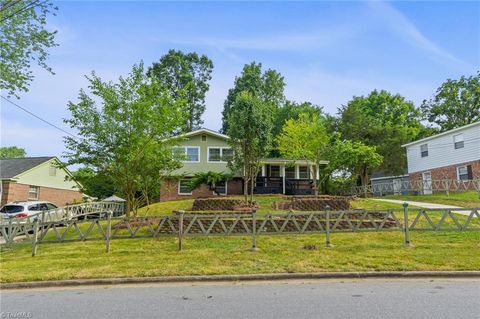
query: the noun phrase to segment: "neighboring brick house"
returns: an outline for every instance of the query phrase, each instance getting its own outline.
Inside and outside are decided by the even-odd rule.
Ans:
[[[171,176],[182,176],[181,180],[175,179],[162,181],[160,189],[160,201],[172,200],[182,198],[212,197],[217,195],[205,185],[192,191],[189,190],[189,179],[199,172],[208,172],[229,173],[228,160],[232,153],[228,142],[229,136],[207,129],[200,129],[183,135],[183,137],[173,149],[173,154],[182,154],[184,158],[181,168],[172,172]],[[295,160],[275,158],[263,160],[261,170],[255,184],[254,192],[265,194],[313,194],[311,175],[312,166],[303,160]],[[234,178],[216,185],[216,190],[223,195],[238,195],[243,194],[243,179],[238,173]],[[322,164],[329,164],[325,160]]]
[[[71,179],[72,175],[67,169],[60,166],[60,161],[55,157],[29,157],[27,158],[0,159],[1,195],[1,205],[14,201],[42,200],[51,202],[58,206],[62,206],[81,201],[84,195],[80,192],[80,185]]]
[[[411,181],[422,181],[422,188],[416,191],[426,194],[430,194],[436,190],[436,184],[443,180],[456,181],[462,183],[473,190],[475,185],[464,181],[471,181],[478,182],[480,179],[480,122],[476,122],[468,125],[451,130],[416,141],[403,145],[406,149],[408,165],[408,173]]]

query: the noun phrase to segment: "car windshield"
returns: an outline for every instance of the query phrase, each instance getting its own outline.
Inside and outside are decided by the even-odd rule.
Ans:
[[[6,205],[1,209],[1,213],[8,214],[20,213],[21,212],[24,210],[23,206],[15,205]]]

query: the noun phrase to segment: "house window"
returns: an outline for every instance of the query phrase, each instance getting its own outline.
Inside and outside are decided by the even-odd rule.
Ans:
[[[227,182],[225,181],[220,181],[215,184],[215,188],[216,192],[222,195],[226,195],[227,193]]]
[[[295,167],[293,166],[288,166],[286,167],[285,168],[285,178],[290,179],[295,179]]]
[[[185,162],[199,162],[199,147],[191,147],[185,146],[187,147],[174,147],[172,150],[174,159],[179,160]]]
[[[213,148],[213,147],[208,149],[208,161],[211,162],[227,162],[231,160],[232,160],[233,155],[233,151],[229,148],[223,148],[217,147],[219,148]]]
[[[57,168],[55,164],[51,163],[49,169],[49,176],[56,176],[56,172]]]
[[[455,149],[459,149],[464,147],[464,138],[463,134],[458,134],[453,136],[454,142],[454,147]]]
[[[302,179],[308,179],[309,177],[309,171],[307,166],[299,166],[299,178]]]
[[[428,156],[428,144],[423,144],[420,146],[421,156],[423,158]]]
[[[460,180],[469,180],[473,179],[471,167],[471,165],[467,165],[469,166],[461,166],[457,167],[457,179]]]
[[[28,199],[33,200],[38,200],[39,198],[39,193],[40,189],[39,186],[35,186],[31,185],[29,186]]]
[[[280,166],[276,166],[277,165],[273,166],[270,166],[270,177],[280,177]]]
[[[180,179],[179,182],[178,194],[181,195],[192,195],[192,192],[190,188],[190,179]]]
[[[222,160],[221,151],[222,151],[221,148],[209,148],[208,161],[213,162],[219,162]]]

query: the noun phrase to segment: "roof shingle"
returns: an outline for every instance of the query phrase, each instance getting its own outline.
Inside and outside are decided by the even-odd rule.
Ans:
[[[36,157],[18,158],[4,159],[0,159],[0,179],[9,179],[14,177],[28,170],[54,158],[55,157],[49,156],[51,157]]]

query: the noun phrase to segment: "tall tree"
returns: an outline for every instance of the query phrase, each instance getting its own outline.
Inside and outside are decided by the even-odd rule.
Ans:
[[[17,96],[22,91],[28,91],[29,85],[34,77],[31,67],[33,60],[42,68],[53,74],[51,69],[46,63],[48,56],[48,49],[57,45],[54,40],[55,35],[58,31],[50,31],[46,28],[47,18],[50,14],[55,15],[56,8],[51,1],[42,1],[11,0],[7,1],[2,1],[0,5],[0,89],[5,90],[8,94]]]
[[[362,186],[368,185],[370,181],[370,176],[372,172],[380,166],[383,160],[383,155],[378,154],[375,146],[368,146],[361,142],[345,140],[343,141],[338,140],[332,144],[329,154],[330,154],[329,161],[330,159],[329,167],[338,170],[346,172],[360,179]]]
[[[10,158],[22,158],[26,156],[26,152],[25,149],[14,146],[9,146],[11,147],[0,147],[0,157],[1,159]]]
[[[435,95],[432,99],[423,101],[421,108],[424,116],[428,121],[437,125],[441,131],[445,131],[476,122],[480,120],[480,71],[474,76],[467,77],[463,76],[457,80],[449,79],[438,88]]]
[[[383,158],[383,162],[379,168],[390,174],[403,174],[406,167],[406,156],[405,151],[400,145],[415,140],[422,131],[420,111],[414,105],[414,104],[398,94],[392,94],[388,92],[375,90],[366,97],[354,97],[347,105],[340,108],[339,113],[340,117],[338,125],[343,139],[359,142],[361,142],[368,146],[375,146],[377,151]]]
[[[306,160],[309,167],[313,182],[313,187],[317,196],[319,192],[319,175],[316,170],[321,170],[322,162],[328,157],[329,139],[325,125],[325,119],[317,114],[302,113],[298,119],[291,119],[287,120],[283,127],[281,134],[277,138],[278,148],[282,156],[293,159],[302,159]]]
[[[308,102],[297,103],[292,101],[287,100],[282,107],[279,108],[275,117],[273,129],[273,138],[277,137],[282,131],[284,125],[289,119],[298,120],[301,114],[307,114],[310,116],[316,116],[314,115],[322,116],[323,112],[323,108]]]
[[[234,87],[229,89],[227,97],[224,103],[224,109],[222,113],[222,132],[227,134],[228,130],[229,120],[228,120],[230,111],[237,98],[242,92],[246,92],[262,101],[267,103],[270,107],[271,116],[274,117],[278,108],[283,104],[285,99],[284,94],[285,83],[282,75],[273,69],[269,69],[262,73],[262,64],[260,63],[252,62],[252,63],[245,65],[240,76],[235,78]]]
[[[82,164],[97,171],[107,173],[127,202],[127,214],[136,213],[138,207],[148,203],[150,180],[156,181],[153,187],[158,188],[161,173],[178,168],[178,163],[172,159],[171,146],[176,140],[170,138],[184,121],[183,105],[173,101],[168,88],[163,87],[154,79],[149,79],[144,72],[143,64],[135,65],[127,77],[120,77],[118,82],[105,82],[94,73],[88,78],[90,95],[81,89],[77,103],[69,102],[68,107],[72,116],[64,121],[74,130],[78,132],[79,138],[65,136],[68,164]]]
[[[111,176],[106,172],[95,172],[92,168],[86,167],[82,167],[72,173],[74,180],[78,182],[83,186],[82,193],[101,199],[108,197],[115,194],[116,192],[115,184]]]
[[[148,76],[157,78],[160,83],[169,88],[174,101],[185,100],[185,107],[187,115],[185,123],[185,130],[191,131],[200,127],[203,123],[201,117],[205,110],[205,95],[209,88],[209,82],[211,79],[211,73],[213,69],[213,62],[205,55],[200,56],[195,52],[189,53],[185,53],[181,51],[171,50],[168,53],[160,58],[159,62],[153,64],[148,71]]]
[[[231,109],[228,115],[228,134],[230,138],[229,142],[233,150],[233,160],[228,163],[233,172],[242,172],[244,181],[244,192],[245,200],[253,204],[253,192],[254,184],[260,168],[260,160],[268,155],[271,148],[272,140],[271,132],[272,128],[271,108],[269,104],[248,92],[242,92],[236,99],[235,103],[232,104]]]

